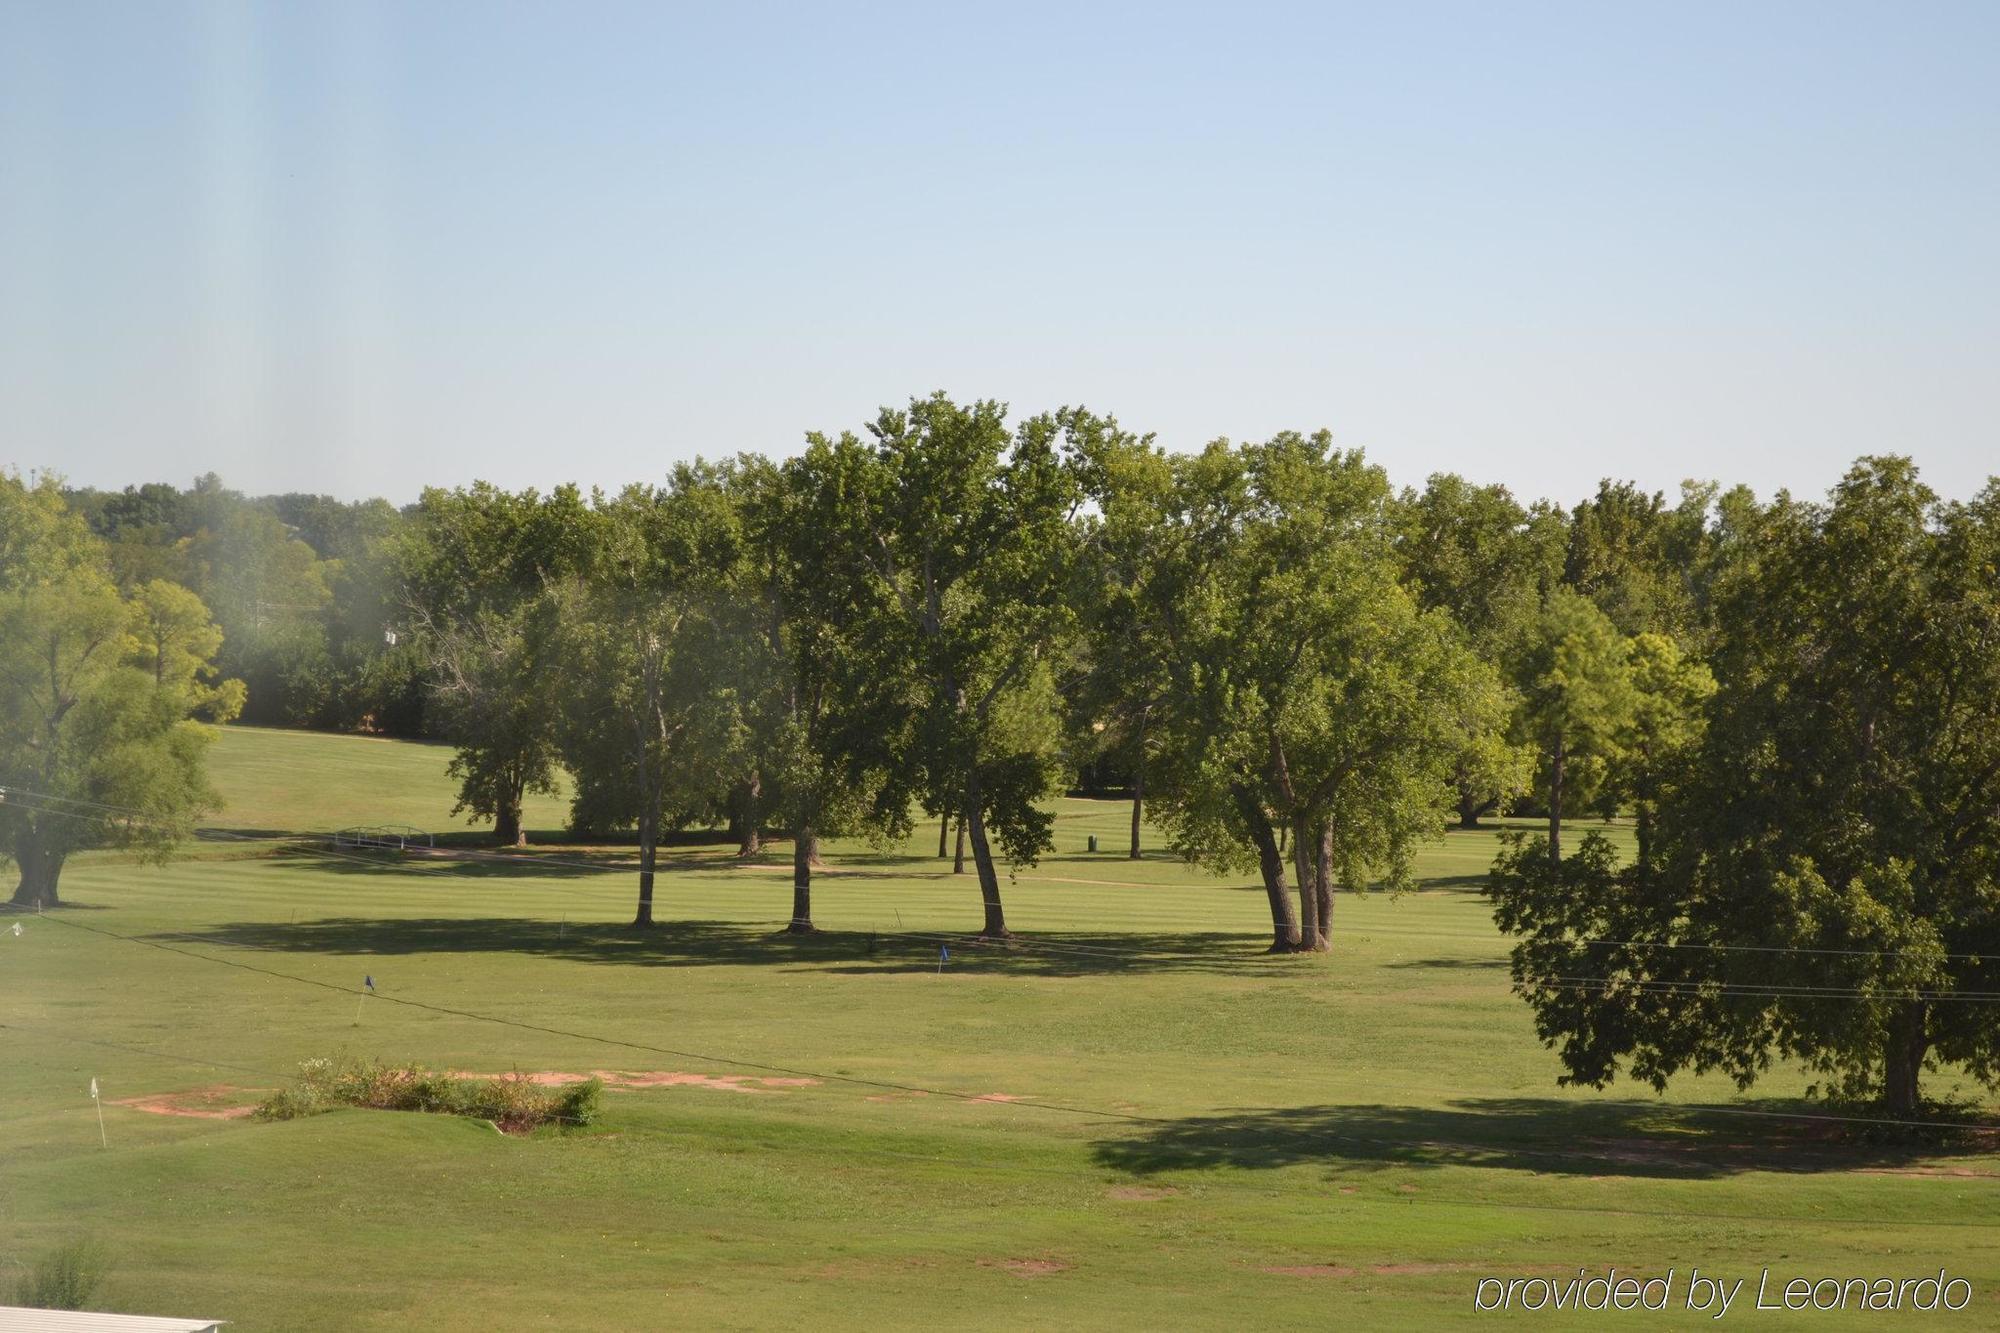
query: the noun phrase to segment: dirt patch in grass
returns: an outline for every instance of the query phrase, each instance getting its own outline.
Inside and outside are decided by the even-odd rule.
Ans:
[[[1028,1096],[994,1092],[971,1097],[969,1100],[976,1102],[1003,1103],[1011,1103],[1031,1100]]]
[[[710,1075],[678,1071],[625,1071],[598,1070],[588,1073],[541,1071],[520,1075],[537,1086],[570,1086],[596,1078],[609,1088],[636,1089],[687,1086],[754,1094],[781,1092],[789,1088],[818,1085],[822,1080],[802,1077],[765,1077],[742,1075]],[[494,1074],[453,1071],[452,1077],[488,1079],[502,1077]]]
[[[1146,1202],[1162,1200],[1176,1196],[1179,1192],[1176,1188],[1124,1185],[1110,1187],[1106,1192],[1107,1197],[1116,1200]]]
[[[239,1104],[232,1099],[249,1090],[222,1084],[189,1090],[129,1098],[107,1099],[108,1104],[151,1114],[217,1120],[246,1119],[255,1113],[255,1104]]]
[[[1071,1264],[1045,1257],[1037,1258],[982,1259],[977,1261],[981,1267],[1002,1269],[1018,1277],[1033,1278],[1052,1276],[1070,1270]]]

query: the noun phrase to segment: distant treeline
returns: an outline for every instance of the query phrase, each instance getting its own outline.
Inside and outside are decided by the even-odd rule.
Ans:
[[[158,481],[114,491],[66,489],[63,497],[105,544],[115,577],[126,589],[164,578],[199,595],[223,631],[220,670],[248,686],[243,719],[260,724],[370,731],[413,737],[426,735],[425,662],[415,645],[385,640],[401,620],[397,542],[415,507],[399,509],[382,499],[345,501],[300,493],[247,498],[209,473],[184,490]]]
[[[225,633],[219,668],[249,687],[243,720],[256,723],[441,739],[436,709],[426,710],[429,676],[423,645],[412,636],[405,543],[412,529],[436,518],[448,489],[400,507],[382,498],[354,500],[297,492],[249,497],[210,472],[185,488],[154,481],[117,490],[64,486],[63,499],[105,543],[119,581],[130,588],[161,577],[197,593]],[[1517,501],[1504,485],[1477,485],[1453,474],[1437,474],[1422,488],[1389,497],[1404,538],[1409,586],[1455,611],[1482,633],[1557,585],[1584,591],[1627,634],[1651,630],[1698,638],[1713,545],[1734,512],[1755,510],[1750,492],[1689,482],[1675,498],[1610,479],[1572,509],[1550,500]],[[1134,766],[1096,746],[1078,757],[1083,786],[1100,792],[1129,788]],[[524,492],[509,501],[553,499]],[[499,495],[477,486],[465,495]]]

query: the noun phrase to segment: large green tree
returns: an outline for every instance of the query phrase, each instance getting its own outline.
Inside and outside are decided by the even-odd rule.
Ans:
[[[1736,538],[1742,545],[1717,587],[1716,687],[1700,740],[1660,784],[1657,844],[1644,863],[1622,866],[1597,834],[1558,867],[1531,841],[1502,857],[1492,880],[1501,926],[1524,937],[1514,951],[1514,979],[1566,1066],[1565,1081],[1601,1086],[1623,1068],[1658,1087],[1678,1070],[1721,1071],[1747,1086],[1778,1056],[1797,1059],[1845,1096],[1871,1096],[1899,1115],[1919,1109],[1922,1070],[1949,1064],[1991,1087],[2000,1079],[2000,1027],[1976,996],[2000,989],[1994,959],[2000,956],[2000,481],[1966,504],[1940,503],[1904,458],[1863,459],[1822,505],[1782,497]]]
[[[1533,628],[1545,599],[1562,577],[1569,524],[1559,510],[1542,501],[1524,508],[1503,485],[1476,486],[1454,474],[1433,474],[1421,492],[1405,490],[1394,505],[1395,544],[1404,579],[1422,608],[1448,613],[1475,654],[1496,665],[1514,659]],[[1528,788],[1533,765],[1533,749],[1500,733],[1468,733],[1468,742],[1457,763],[1458,813],[1461,827],[1475,828],[1482,814],[1501,808]]]
[[[481,482],[465,490],[426,489],[398,545],[402,615],[428,668],[436,727],[456,747],[449,772],[460,783],[456,813],[493,821],[496,842],[524,845],[523,803],[527,793],[553,791],[558,772],[557,727],[560,703],[552,691],[562,676],[540,631],[542,606],[552,583],[584,573],[595,557],[598,524],[576,487],[561,487],[545,497],[533,490],[510,493]]]
[[[542,611],[549,673],[556,683],[558,752],[575,779],[572,824],[591,828],[636,827],[639,847],[637,927],[652,926],[658,842],[663,830],[703,813],[730,775],[730,760],[743,749],[743,699],[731,672],[733,649],[726,636],[737,610],[726,573],[741,564],[743,535],[737,502],[715,469],[697,463],[678,466],[666,487],[631,487],[597,511],[601,545],[589,577],[575,576],[557,585]]]
[[[197,718],[226,722],[243,698],[239,684],[215,684],[212,660],[221,638],[194,596],[168,584],[149,584],[135,601],[120,596],[101,544],[67,511],[53,482],[25,486],[18,477],[0,474],[0,850],[19,867],[15,904],[55,905],[67,856],[80,849],[114,844],[162,858],[191,832],[195,819],[215,805],[202,760],[213,731]]]
[[[1404,879],[1415,842],[1442,833],[1466,736],[1497,731],[1504,719],[1504,698],[1496,674],[1475,660],[1443,613],[1420,611],[1400,582],[1391,540],[1386,477],[1357,453],[1334,450],[1328,436],[1289,433],[1241,450],[1220,441],[1195,458],[1175,460],[1174,485],[1141,484],[1104,500],[1108,522],[1145,522],[1159,535],[1139,599],[1173,677],[1161,719],[1162,781],[1153,807],[1183,855],[1223,870],[1255,863],[1264,877],[1272,915],[1274,951],[1328,949],[1335,886]],[[1297,912],[1290,905],[1280,833],[1288,845],[1298,889]],[[1128,519],[1126,506],[1154,509]]]
[[[1564,587],[1550,593],[1542,609],[1516,645],[1509,671],[1518,695],[1515,720],[1515,737],[1533,747],[1540,758],[1539,793],[1547,808],[1546,853],[1553,864],[1562,858],[1562,825],[1566,814],[1605,794],[1621,738],[1633,724],[1638,701],[1631,674],[1632,643],[1590,600]]]
[[[1076,518],[1084,497],[1077,464],[1078,441],[1107,428],[1097,417],[1077,409],[1028,418],[1010,432],[1004,406],[988,400],[961,406],[940,393],[881,413],[869,428],[872,439],[811,437],[841,471],[851,552],[865,583],[873,661],[902,675],[910,711],[900,767],[916,777],[927,810],[964,816],[982,897],[985,936],[1007,935],[993,842],[1012,865],[1030,864],[1051,845],[1053,819],[1043,803],[1063,787],[1067,765],[1052,667],[1075,629],[1078,575]]]
[[[769,774],[768,798],[792,839],[793,899],[788,931],[812,932],[812,878],[821,837],[861,835],[884,839],[908,832],[911,788],[891,777],[915,702],[901,672],[883,669],[866,634],[867,603],[856,576],[866,565],[851,544],[858,534],[847,520],[846,470],[835,447],[822,439],[782,465],[746,459],[739,472],[744,501],[748,573],[747,621],[739,630],[759,660],[743,673],[759,689],[747,702],[748,731],[756,737],[760,775]]]
[[[1169,645],[1142,601],[1159,549],[1153,524],[1173,483],[1173,467],[1153,439],[1110,428],[1094,432],[1078,449],[1086,487],[1096,503],[1082,531],[1086,573],[1081,609],[1087,630],[1063,678],[1073,747],[1080,755],[1125,777],[1131,796],[1127,857],[1139,860],[1149,767],[1158,746],[1156,724],[1173,684],[1168,659]]]

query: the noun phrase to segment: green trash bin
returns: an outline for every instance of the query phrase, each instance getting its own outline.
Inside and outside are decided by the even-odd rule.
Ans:
[[[1089,835],[1088,840],[1088,852],[1095,853],[1098,849],[1098,841],[1096,835]]]

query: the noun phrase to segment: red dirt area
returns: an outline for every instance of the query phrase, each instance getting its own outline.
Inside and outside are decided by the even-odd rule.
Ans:
[[[537,1086],[566,1086],[580,1083],[595,1077],[611,1088],[642,1089],[675,1086],[690,1086],[752,1094],[780,1092],[788,1088],[817,1085],[821,1080],[801,1077],[759,1077],[743,1075],[708,1075],[676,1071],[647,1071],[639,1072],[596,1070],[589,1073],[542,1071],[519,1075]],[[503,1076],[452,1070],[451,1077],[491,1079]]]
[[[1106,1192],[1108,1197],[1115,1200],[1145,1202],[1158,1201],[1177,1196],[1179,1191],[1171,1187],[1128,1186],[1111,1186]]]
[[[190,1090],[129,1098],[107,1099],[108,1104],[152,1114],[204,1119],[227,1120],[247,1118],[255,1112],[255,1104],[239,1104],[233,1098],[246,1090],[229,1085],[219,1084]]]

